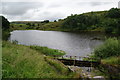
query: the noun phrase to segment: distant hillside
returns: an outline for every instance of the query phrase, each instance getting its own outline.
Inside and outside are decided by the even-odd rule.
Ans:
[[[40,23],[42,21],[14,21],[10,23],[16,23],[21,24],[24,23],[22,24],[29,23]]]
[[[66,18],[62,20],[51,22],[48,21],[50,20],[46,20],[41,22],[37,21],[39,22],[30,21],[32,22],[28,21],[24,22],[25,21],[12,22],[11,27],[12,25],[12,29],[30,29],[45,30],[52,30],[67,31],[100,31],[108,33],[119,34],[120,34],[120,9],[116,8],[111,8],[110,10],[106,11],[101,11],[91,12],[80,14],[76,14],[69,16]],[[20,23],[17,27],[16,23]],[[23,23],[25,24],[27,25],[23,25]],[[20,26],[21,25],[23,26]]]
[[[118,31],[119,29],[120,13],[120,10],[116,8],[112,8],[108,11],[104,11],[94,12],[85,13],[78,15],[72,15],[67,17],[64,22],[62,28],[67,29],[69,28],[71,31],[78,31],[76,30],[81,31],[79,30],[86,31],[104,31],[108,33],[116,33],[120,31]]]

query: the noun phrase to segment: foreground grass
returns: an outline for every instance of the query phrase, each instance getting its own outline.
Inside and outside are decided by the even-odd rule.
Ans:
[[[3,64],[2,68],[3,68],[2,70],[3,76],[1,77],[6,78],[70,78],[72,77],[72,73],[64,66],[63,65],[63,64],[58,61],[47,58],[42,54],[44,53],[41,53],[26,46],[14,44],[7,42],[3,41],[2,50],[3,48],[2,57],[2,64]]]

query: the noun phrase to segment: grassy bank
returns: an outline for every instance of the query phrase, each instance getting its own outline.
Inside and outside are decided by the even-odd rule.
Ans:
[[[112,65],[118,65],[119,67],[120,63],[120,40],[116,38],[110,38],[108,39],[104,42],[105,43],[97,47],[94,51],[93,55],[90,57],[99,58],[97,59],[102,59],[101,62],[104,63]]]
[[[120,67],[120,56],[115,56],[117,57],[111,57],[104,59],[103,58],[101,62],[104,64],[108,64],[113,66]]]
[[[54,60],[51,58],[47,57],[43,55],[44,53],[36,51],[36,50],[29,48],[31,47],[21,45],[13,44],[9,42],[3,41],[2,50],[3,48],[2,57],[2,61],[3,67],[2,65],[3,70],[2,68],[3,76],[1,77],[6,78],[69,78],[73,77],[73,73],[71,73],[67,67],[63,66],[63,64],[56,60]]]
[[[65,55],[65,52],[61,50],[53,49],[48,48],[46,47],[34,46],[30,46],[30,48],[42,53],[49,56],[61,56]]]
[[[96,48],[92,56],[91,57],[97,58],[101,59],[101,65],[99,65],[98,70],[99,70],[103,73],[102,74],[111,78],[120,78],[120,70],[119,72],[120,66],[120,40],[116,38],[110,38],[106,40],[105,43],[100,46]]]

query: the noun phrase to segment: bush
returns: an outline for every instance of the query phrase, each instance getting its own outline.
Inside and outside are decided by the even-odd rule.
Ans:
[[[118,40],[115,38],[108,38],[110,39],[106,40],[104,44],[95,49],[94,53],[94,57],[103,59],[106,58],[114,56],[120,56],[120,40]]]
[[[10,31],[8,30],[4,30],[6,31],[2,31],[2,40],[8,40],[10,36]]]
[[[109,28],[105,28],[105,32],[108,33],[112,33],[113,32],[113,28],[111,27],[107,27]]]

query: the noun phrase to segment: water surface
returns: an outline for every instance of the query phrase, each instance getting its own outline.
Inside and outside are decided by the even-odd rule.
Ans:
[[[28,45],[33,45],[44,46],[55,49],[59,49],[64,51],[68,54],[66,55],[75,56],[85,56],[91,53],[94,49],[94,48],[103,43],[103,41],[99,40],[91,40],[96,37],[100,37],[104,36],[102,34],[94,33],[78,33],[68,32],[52,31],[48,31],[32,30],[17,30],[12,32],[11,33],[10,40],[12,41],[17,40],[19,44]]]

